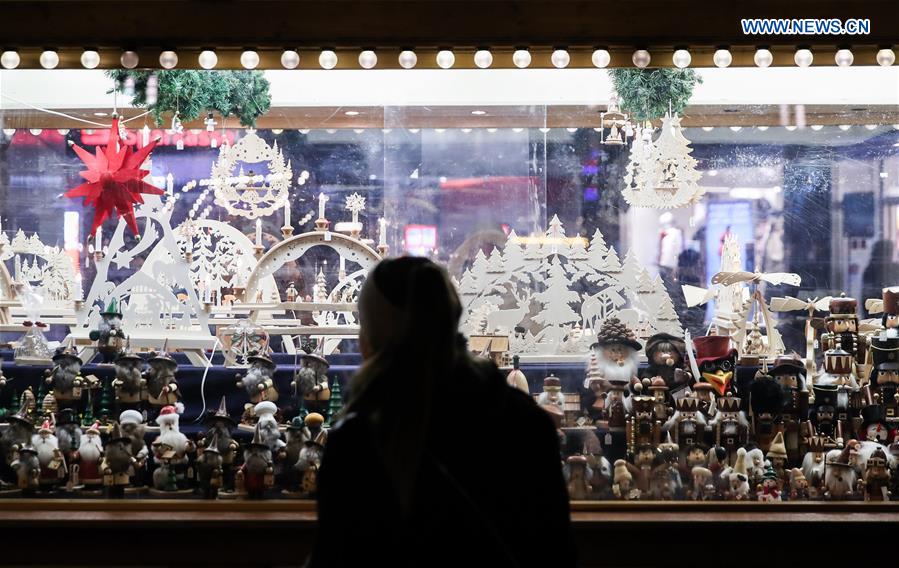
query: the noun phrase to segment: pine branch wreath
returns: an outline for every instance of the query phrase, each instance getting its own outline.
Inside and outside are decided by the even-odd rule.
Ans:
[[[242,125],[251,127],[255,125],[257,118],[269,110],[271,103],[270,86],[262,71],[209,71],[187,70],[136,71],[135,70],[112,70],[107,73],[114,81],[118,92],[124,92],[126,80],[131,77],[134,83],[133,105],[151,110],[157,125],[162,126],[164,114],[178,112],[181,120],[185,122],[194,120],[213,110],[225,117],[233,115],[238,117]],[[148,104],[146,91],[149,78],[154,73],[157,79],[157,95],[155,104]]]
[[[692,95],[695,85],[702,82],[701,78],[693,69],[641,69],[617,68],[609,71],[612,81],[619,98],[620,108],[631,115],[633,119],[642,122],[662,118],[669,109],[669,100],[672,113],[682,114]]]

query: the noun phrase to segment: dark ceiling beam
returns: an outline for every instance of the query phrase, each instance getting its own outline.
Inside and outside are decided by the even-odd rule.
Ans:
[[[744,1],[632,0],[519,0],[358,0],[114,0],[5,0],[0,3],[3,47],[201,48],[284,47],[362,47],[585,46],[598,45],[627,47],[792,44],[816,43],[881,46],[899,43],[899,3],[894,0],[748,0]],[[743,36],[740,18],[871,18],[871,34],[862,36]]]

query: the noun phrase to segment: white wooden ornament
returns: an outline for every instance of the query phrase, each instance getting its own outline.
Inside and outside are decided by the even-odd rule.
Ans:
[[[255,133],[255,129],[248,129],[246,135],[233,145],[222,144],[218,158],[213,164],[209,183],[214,189],[216,204],[225,208],[229,214],[252,219],[268,216],[283,208],[289,197],[289,191],[292,181],[292,171],[289,161],[285,162],[283,154],[278,148],[276,141],[271,147]],[[259,171],[268,171],[261,175]],[[259,170],[253,170],[254,165]]]
[[[465,308],[462,329],[469,334],[497,334],[509,337],[511,351],[522,356],[523,360],[543,358],[581,360],[594,340],[597,330],[607,317],[619,317],[644,337],[663,330],[679,336],[681,327],[661,279],[652,279],[633,253],[628,253],[623,266],[613,248],[608,247],[600,232],[596,231],[585,247],[583,240],[566,238],[562,223],[554,216],[543,239],[532,239],[525,246],[514,231],[510,233],[503,251],[495,248],[488,256],[479,250],[470,267],[464,271],[458,283],[460,297]]]
[[[663,119],[658,138],[653,143],[651,139],[652,133],[650,129],[644,129],[635,136],[632,144],[630,160],[625,171],[623,196],[628,203],[635,206],[659,209],[679,208],[693,204],[701,198],[706,190],[698,185],[701,175],[696,167],[697,162],[691,155],[690,141],[684,137],[679,116],[666,115]]]
[[[10,243],[5,233],[0,236],[0,261],[5,262],[12,260],[13,272],[10,276],[7,270],[1,271],[6,273],[1,279],[10,278],[9,284],[20,283],[27,283],[34,293],[42,297],[45,308],[68,308],[81,291],[76,290],[76,273],[70,256],[61,248],[44,244],[36,232],[27,237],[20,228]],[[12,296],[16,295],[12,289]]]

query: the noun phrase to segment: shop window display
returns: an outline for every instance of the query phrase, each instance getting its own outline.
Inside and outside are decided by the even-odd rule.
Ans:
[[[0,330],[7,345],[0,388],[3,496],[238,498],[256,499],[313,498],[328,429],[338,420],[349,377],[359,364],[356,301],[366,274],[381,257],[404,254],[427,256],[447,267],[465,307],[462,325],[473,355],[492,359],[553,418],[563,441],[560,462],[573,500],[887,500],[898,498],[899,441],[895,440],[899,364],[896,181],[899,177],[899,105],[894,68],[813,68],[665,70],[666,77],[692,78],[686,95],[679,84],[660,82],[661,101],[649,106],[629,80],[602,69],[567,69],[563,56],[552,55],[558,69],[362,71],[245,71],[249,90],[230,94],[240,113],[170,89],[214,88],[216,71],[140,72],[7,70],[0,72],[0,281]],[[50,88],[64,77],[70,92]]]

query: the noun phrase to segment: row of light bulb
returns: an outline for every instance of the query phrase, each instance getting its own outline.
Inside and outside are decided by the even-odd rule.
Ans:
[[[473,60],[476,67],[484,69],[491,67],[495,58],[490,50],[483,49],[475,52]],[[204,50],[198,55],[199,66],[208,70],[217,67],[218,57],[214,50]],[[443,69],[453,68],[457,59],[452,50],[440,50],[436,55],[436,64]],[[334,50],[322,50],[318,59],[321,68],[328,70],[337,67],[338,57]],[[0,65],[6,69],[15,69],[22,62],[17,51],[4,51],[0,57]],[[765,68],[773,64],[773,53],[768,49],[758,48],[753,57],[756,67]],[[413,69],[418,63],[418,55],[413,50],[404,50],[399,54],[398,63],[403,69]],[[240,55],[240,62],[244,69],[255,69],[260,63],[259,53],[247,49]],[[296,69],[300,62],[300,54],[294,50],[284,50],[280,59],[284,69]],[[100,65],[100,54],[95,50],[85,50],[80,57],[83,68],[94,69]],[[364,69],[372,69],[377,65],[378,57],[374,50],[363,50],[358,57],[358,64]],[[611,62],[611,53],[604,49],[597,49],[592,53],[591,60],[596,68],[606,68]],[[533,59],[527,49],[518,49],[512,55],[512,63],[519,68],[528,68]],[[689,67],[692,61],[691,53],[685,49],[677,49],[672,56],[672,63],[679,68]],[[59,65],[59,56],[56,51],[48,50],[40,55],[39,62],[44,69],[53,69]],[[571,59],[567,50],[557,49],[551,55],[551,62],[555,68],[567,68]],[[713,63],[720,68],[729,67],[734,59],[728,49],[718,49],[713,56]],[[855,57],[849,48],[838,49],[834,57],[836,64],[841,67],[852,66]],[[795,52],[794,61],[797,66],[808,67],[813,63],[813,52],[803,47]],[[632,63],[640,69],[648,67],[651,61],[651,55],[648,50],[640,49],[633,52]],[[163,51],[159,57],[159,65],[165,69],[174,69],[178,63],[178,54],[173,51]],[[895,51],[884,48],[876,53],[876,62],[881,66],[892,66],[896,60]],[[124,51],[119,59],[123,68],[134,69],[139,63],[139,55],[133,51]]]

